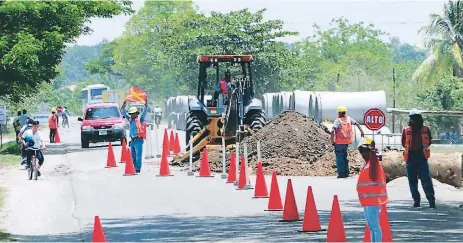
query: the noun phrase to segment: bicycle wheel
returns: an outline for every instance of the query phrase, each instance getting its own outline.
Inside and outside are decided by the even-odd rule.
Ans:
[[[33,175],[34,171],[34,169],[32,163],[31,164],[28,169],[28,176],[29,180],[32,180]]]

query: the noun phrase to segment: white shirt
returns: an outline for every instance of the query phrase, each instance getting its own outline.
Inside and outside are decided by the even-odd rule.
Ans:
[[[20,133],[23,134],[26,130],[30,130],[32,127],[32,125],[28,126],[27,124],[25,125],[20,129]]]
[[[34,144],[33,148],[38,149],[42,148],[41,147],[41,143],[43,140],[41,135],[39,131],[38,131],[34,134],[32,130],[33,129],[30,129],[23,133],[22,137],[24,140],[27,136],[31,136],[34,142]]]
[[[155,114],[159,114],[162,113],[162,109],[157,107],[155,109],[154,107],[154,112]]]

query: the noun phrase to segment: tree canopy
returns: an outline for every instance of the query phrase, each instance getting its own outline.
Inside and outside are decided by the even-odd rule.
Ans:
[[[42,84],[50,83],[59,73],[57,66],[61,61],[67,43],[71,43],[82,34],[88,34],[92,30],[86,25],[91,17],[109,18],[115,15],[132,12],[130,1],[0,1],[0,22],[2,33],[0,37],[0,96],[7,96],[9,100],[18,101]]]

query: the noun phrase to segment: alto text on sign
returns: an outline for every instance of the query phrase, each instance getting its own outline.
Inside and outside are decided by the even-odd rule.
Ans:
[[[375,108],[373,108],[366,111],[363,118],[364,125],[370,130],[374,131],[376,130],[380,130],[386,123],[386,117],[384,113],[379,109]]]

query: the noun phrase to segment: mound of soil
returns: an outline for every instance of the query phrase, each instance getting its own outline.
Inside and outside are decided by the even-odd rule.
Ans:
[[[318,124],[311,118],[297,112],[286,110],[274,119],[262,129],[251,136],[245,138],[240,146],[240,150],[242,153],[246,143],[248,154],[248,161],[254,173],[257,166],[257,141],[261,142],[261,154],[264,171],[265,174],[271,174],[274,170],[278,175],[289,176],[337,176],[334,149],[330,141],[330,135],[325,127]],[[208,154],[212,172],[222,172],[221,150],[208,148]],[[349,149],[349,165],[351,174],[358,174],[363,163],[360,154],[354,149]],[[227,163],[227,171],[230,157],[230,151],[226,151]],[[199,160],[196,164],[199,170]]]

